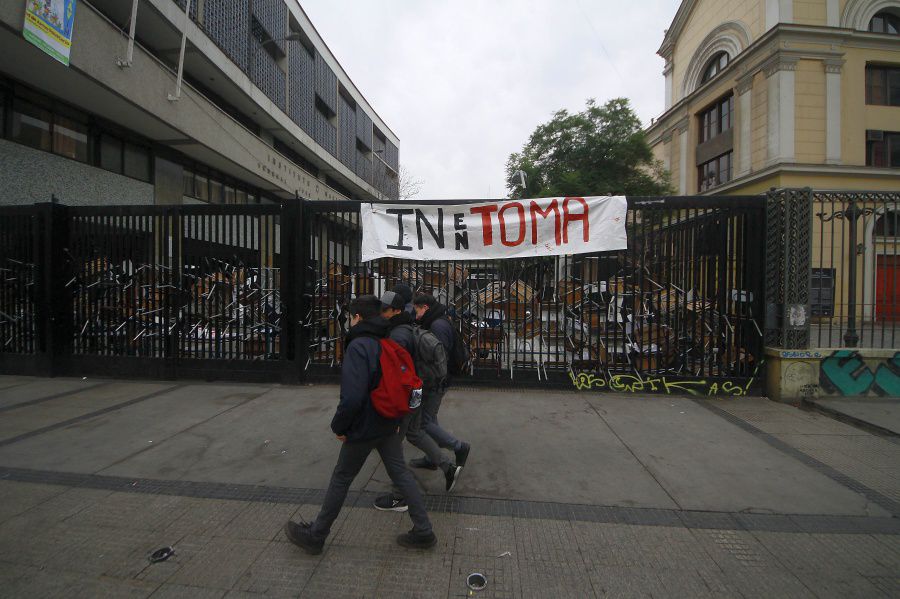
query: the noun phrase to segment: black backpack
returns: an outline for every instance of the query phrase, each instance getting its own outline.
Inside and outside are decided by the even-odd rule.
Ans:
[[[453,345],[448,358],[448,370],[450,375],[454,375],[469,374],[471,366],[471,355],[469,346],[463,339],[459,331],[453,326]]]

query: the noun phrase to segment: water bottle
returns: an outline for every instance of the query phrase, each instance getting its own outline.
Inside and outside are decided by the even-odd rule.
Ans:
[[[414,410],[420,407],[422,401],[423,393],[421,388],[417,388],[412,390],[409,400],[409,406],[410,410]]]

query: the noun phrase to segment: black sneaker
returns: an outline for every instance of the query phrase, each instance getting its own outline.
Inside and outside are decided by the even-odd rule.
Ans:
[[[446,486],[446,492],[451,492],[455,486],[458,480],[460,472],[462,471],[462,467],[451,464],[445,472]]]
[[[298,524],[288,520],[284,527],[285,535],[289,541],[301,548],[307,553],[311,555],[317,555],[322,553],[324,543],[324,539],[316,539],[312,534],[310,530],[310,524],[305,522]]]
[[[374,503],[374,507],[379,510],[384,511],[406,512],[409,509],[405,498],[396,499],[391,493],[377,498]]]
[[[436,470],[438,466],[434,464],[426,457],[421,457],[410,460],[410,466],[417,468],[432,470]]]
[[[466,463],[471,447],[469,443],[463,443],[462,448],[454,452],[455,454],[456,464],[460,467],[464,467]]]
[[[430,532],[426,534],[418,533],[413,529],[409,532],[397,536],[397,543],[402,546],[411,549],[427,549],[433,547],[436,543],[437,539],[433,532]]]

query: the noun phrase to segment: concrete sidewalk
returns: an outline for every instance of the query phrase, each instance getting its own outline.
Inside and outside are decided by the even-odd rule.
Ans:
[[[446,396],[441,423],[474,446],[471,456],[453,496],[444,495],[439,474],[417,470],[441,543],[434,553],[402,552],[393,545],[393,535],[410,526],[405,516],[376,512],[368,506],[390,483],[374,455],[361,473],[325,555],[313,561],[282,541],[278,528],[293,513],[313,518],[340,447],[328,427],[337,398],[337,387],[182,383],[0,377],[0,580],[22,596],[83,588],[86,596],[103,589],[140,596],[245,596],[258,592],[284,596],[466,596],[462,582],[469,571],[490,570],[490,587],[478,596],[754,595],[791,589],[805,596],[890,595],[900,590],[900,444],[821,415],[756,398],[716,400],[563,392],[454,389]],[[150,566],[145,558],[155,547],[177,543],[177,559]],[[53,533],[78,532],[62,554]],[[645,565],[660,562],[661,573],[649,573]]]
[[[900,399],[894,398],[816,398],[806,400],[807,405],[839,420],[890,436],[900,437]]]

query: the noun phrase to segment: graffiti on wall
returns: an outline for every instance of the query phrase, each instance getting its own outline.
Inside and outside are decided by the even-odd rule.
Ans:
[[[658,376],[649,376],[641,377],[635,374],[619,374],[606,377],[601,375],[585,372],[578,373],[570,371],[570,377],[575,388],[580,391],[593,390],[605,390],[624,393],[647,393],[673,395],[717,396],[746,396],[752,386],[754,378],[739,383],[726,380],[714,380],[710,381],[701,379]]]
[[[895,353],[892,358],[868,359],[857,350],[839,350],[821,361],[819,381],[822,389],[828,393],[846,396],[859,396],[873,393],[880,396],[900,397],[900,352]]]

